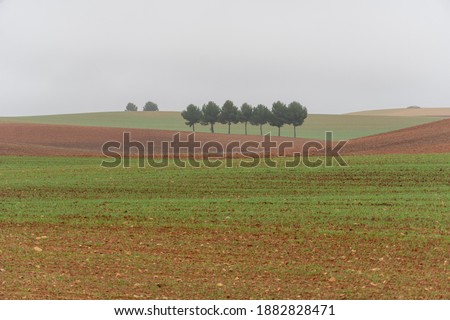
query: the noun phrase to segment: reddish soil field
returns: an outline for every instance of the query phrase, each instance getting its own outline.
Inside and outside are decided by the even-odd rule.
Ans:
[[[140,141],[145,146],[148,140],[154,142],[155,154],[162,154],[162,141],[173,141],[173,135],[178,132],[166,130],[138,129],[129,129],[102,127],[92,127],[60,125],[3,123],[0,127],[0,155],[37,156],[102,156],[102,144],[109,141],[123,141],[123,134],[126,132],[130,133],[130,141]],[[254,141],[259,143],[263,141],[262,136],[248,135],[236,135],[201,133],[195,133],[195,139],[200,142],[202,146],[209,141],[215,141],[224,146],[233,141]],[[279,143],[291,140],[299,151],[302,145],[309,140],[300,138],[272,137],[272,141]],[[190,132],[180,132],[180,141],[186,141]],[[137,149],[132,147],[131,151],[133,155],[137,155]],[[262,152],[262,148],[255,151]],[[182,148],[181,153],[186,152]],[[211,152],[216,151],[211,148]]]
[[[129,132],[132,141],[138,141],[144,144],[148,141],[154,141],[155,154],[162,154],[162,141],[172,141],[175,132],[167,130],[135,129],[110,128],[106,127],[87,127],[64,125],[25,124],[9,123],[1,123],[0,128],[0,155],[25,156],[102,156],[102,145],[108,141],[123,141],[123,132]],[[450,118],[422,125],[367,137],[350,140],[341,152],[346,155],[383,154],[439,153],[445,153],[450,152]],[[195,133],[196,140],[203,144],[209,141],[216,141],[225,146],[232,141],[255,141],[260,143],[263,137],[251,135],[235,135],[200,133]],[[311,140],[298,138],[272,137],[272,140],[277,142],[290,141],[294,143],[294,149],[287,149],[288,153],[300,151],[304,143]],[[191,132],[180,132],[181,141],[187,140],[187,135]],[[136,155],[138,149],[132,148],[132,154]],[[254,150],[262,153],[262,148]]]
[[[444,254],[441,241],[434,238],[418,249],[416,244],[403,244],[394,237],[381,237],[376,240],[357,237],[351,232],[325,236],[315,230],[298,232],[294,228],[279,230],[266,228],[257,232],[246,232],[205,228],[194,229],[177,226],[116,227],[106,226],[75,226],[68,224],[50,225],[39,223],[10,223],[0,222],[0,227],[8,231],[2,236],[5,241],[3,257],[14,271],[3,275],[4,281],[0,289],[0,299],[251,299],[446,299],[445,291],[448,284],[442,279],[445,275],[441,266]],[[321,272],[304,272],[301,266],[315,265],[321,266]],[[339,274],[338,280],[331,278],[331,274]],[[34,250],[36,246],[44,249],[41,253]],[[180,245],[180,238],[187,239],[185,244]],[[297,237],[303,239],[300,243],[294,242]],[[408,250],[414,250],[414,254],[407,254]],[[413,270],[411,266],[422,266]],[[20,254],[16,252],[18,243]],[[431,256],[429,250],[436,252]],[[374,283],[376,276],[379,283]],[[37,235],[45,235],[44,239]]]
[[[356,139],[352,140],[346,145],[343,154],[349,154],[361,155],[368,154],[417,154],[440,153],[450,153],[450,119],[445,119],[434,122],[381,134]]]

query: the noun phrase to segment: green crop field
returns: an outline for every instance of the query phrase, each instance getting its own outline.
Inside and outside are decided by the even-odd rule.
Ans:
[[[305,121],[304,125],[298,128],[297,135],[304,138],[323,139],[326,131],[334,131],[334,139],[350,139],[409,127],[442,119],[430,117],[401,117],[379,116],[333,115],[319,115],[311,114]],[[183,131],[191,131],[189,127],[185,125],[184,121],[179,112],[106,112],[102,113],[95,113],[60,115],[0,118],[0,122],[9,121],[49,124],[63,124],[89,126],[102,126],[132,128],[146,128]],[[243,134],[245,129],[243,124],[232,125],[232,133]],[[291,126],[284,126],[281,131],[282,136],[293,136],[293,130]],[[263,128],[265,133],[270,131],[274,135],[278,135],[278,129],[265,124]],[[216,124],[216,133],[227,133],[227,125]],[[249,125],[249,134],[259,134],[259,127]],[[209,127],[197,125],[197,132],[209,132]]]
[[[448,154],[436,155],[415,155],[348,157],[349,167],[285,169],[282,164],[277,168],[221,168],[181,169],[173,166],[163,169],[105,169],[100,167],[101,158],[79,158],[0,157],[0,298],[71,299],[95,298],[100,299],[434,299],[450,299],[450,160]]]

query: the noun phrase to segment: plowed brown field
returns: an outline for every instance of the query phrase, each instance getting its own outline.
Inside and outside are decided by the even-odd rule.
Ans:
[[[39,156],[102,156],[102,146],[105,142],[112,141],[123,142],[123,134],[126,132],[130,133],[130,141],[138,141],[145,145],[149,141],[154,142],[155,154],[161,154],[162,150],[161,146],[163,141],[172,141],[176,131],[164,130],[142,129],[129,129],[102,127],[92,127],[60,125],[27,124],[5,123],[0,125],[0,155]],[[215,141],[224,146],[233,141],[241,141],[239,142],[251,141],[262,142],[263,137],[252,135],[236,135],[201,133],[195,133],[195,139],[201,143],[201,145],[209,141]],[[298,139],[283,137],[272,137],[272,141],[281,142],[288,141],[292,141],[298,150],[306,142],[311,140],[296,138]],[[192,132],[180,132],[180,141],[186,141],[188,135]],[[132,148],[131,151],[135,155],[138,149]]]
[[[0,155],[35,156],[102,156],[102,144],[108,141],[123,141],[123,132],[129,132],[132,141],[138,141],[144,144],[148,141],[154,141],[155,154],[162,154],[161,146],[163,141],[172,141],[176,131],[144,129],[130,129],[99,127],[88,127],[64,125],[25,124],[9,123],[2,123],[0,127]],[[423,153],[443,153],[450,152],[450,118],[431,123],[367,137],[350,140],[341,153],[358,155],[365,154],[400,154]],[[263,137],[248,135],[235,135],[200,133],[196,133],[195,138],[203,144],[208,141],[216,141],[225,146],[232,141],[252,141],[261,142]],[[288,152],[300,151],[303,144],[310,140],[298,138],[272,137],[275,142],[292,141],[295,147]],[[189,132],[180,132],[181,141],[186,141]],[[131,150],[136,154],[136,149]]]
[[[368,154],[416,154],[439,153],[450,153],[450,119],[443,120],[403,129],[381,134],[356,139],[352,140],[346,145],[343,154],[349,154],[361,155]]]

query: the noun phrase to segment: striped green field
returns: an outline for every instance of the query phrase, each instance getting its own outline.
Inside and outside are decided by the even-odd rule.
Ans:
[[[0,299],[356,299],[450,299],[450,214],[450,167],[448,154],[436,155],[396,155],[346,157],[349,167],[285,168],[282,158],[277,160],[279,167],[240,168],[236,159],[234,168],[178,168],[172,163],[165,169],[132,167],[110,169],[100,168],[100,158],[0,157]]]
[[[325,131],[333,131],[335,139],[351,139],[396,130],[442,119],[438,117],[400,117],[380,116],[336,115],[310,114],[303,126],[297,129],[297,136],[316,139],[323,139]],[[0,122],[19,122],[47,124],[64,124],[71,125],[134,128],[145,128],[184,131],[191,131],[189,127],[185,125],[184,121],[179,112],[103,112],[99,113],[72,114],[40,116],[14,117],[0,117]],[[245,129],[243,124],[232,125],[232,133],[243,134]],[[293,136],[293,130],[291,126],[284,126],[281,131],[282,136]],[[227,133],[227,125],[216,124],[216,133]],[[270,132],[276,136],[278,132],[277,128],[264,125],[264,133]],[[259,127],[248,125],[248,134],[259,134]],[[197,132],[208,132],[210,127],[197,125]]]

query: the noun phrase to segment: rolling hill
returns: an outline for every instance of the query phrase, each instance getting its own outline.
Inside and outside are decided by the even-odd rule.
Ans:
[[[379,110],[370,110],[350,113],[346,115],[371,116],[392,116],[415,117],[450,117],[450,107],[434,108],[408,107],[410,108],[383,109]]]
[[[450,153],[450,119],[442,120],[417,126],[371,136],[351,140],[345,147],[344,153],[361,155],[366,154],[415,154],[438,153]],[[450,156],[449,163],[450,165]]]
[[[25,123],[1,123],[0,128],[0,155],[61,156],[102,156],[101,149],[103,144],[108,141],[122,141],[123,132],[129,132],[132,141],[139,141],[144,145],[149,141],[154,141],[156,155],[162,154],[161,146],[163,141],[173,141],[174,131],[168,130],[144,129],[126,129],[107,127],[89,127],[66,125],[52,125]],[[429,153],[450,153],[450,118],[425,124],[380,134],[350,140],[341,152],[346,155]],[[203,144],[208,141],[215,141],[224,146],[233,141],[255,141],[260,143],[263,137],[254,135],[237,135],[202,133],[195,133],[195,139]],[[272,141],[282,142],[291,140],[296,148],[287,150],[287,154],[300,151],[303,145],[308,139],[301,138],[273,137]],[[186,141],[188,132],[182,132],[180,140]],[[253,149],[261,154],[263,149]],[[186,153],[185,149],[180,152]],[[136,155],[136,150],[132,153]]]
[[[59,124],[83,126],[152,129],[183,131],[192,131],[185,123],[179,112],[104,112],[102,113],[68,114],[64,115],[33,116],[23,117],[0,117],[0,122],[32,123],[45,124]],[[324,131],[334,131],[334,139],[351,139],[401,129],[439,120],[439,117],[400,117],[365,115],[333,115],[311,114],[302,126],[297,129],[297,135],[304,138],[313,139],[324,139]],[[244,134],[244,124],[235,124],[231,129],[233,134]],[[281,135],[290,137],[294,134],[291,126],[284,126],[281,131]],[[277,129],[264,124],[264,133],[271,132],[273,136],[277,134]],[[227,133],[226,125],[216,124],[216,133]],[[248,133],[258,135],[259,127],[248,125]],[[208,132],[208,126],[197,125],[197,132]]]

